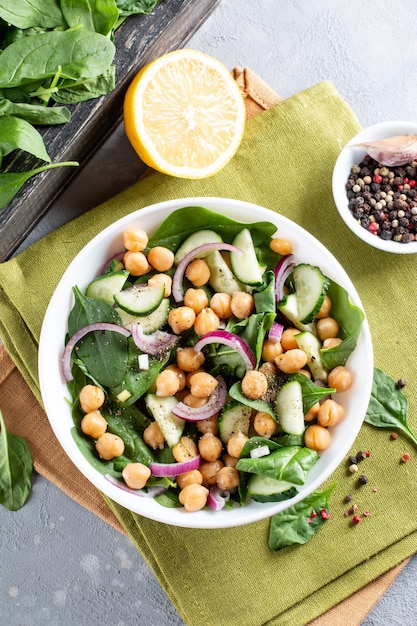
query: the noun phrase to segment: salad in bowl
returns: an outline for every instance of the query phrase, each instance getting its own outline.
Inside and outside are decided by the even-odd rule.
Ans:
[[[249,203],[217,198],[187,198],[153,205],[122,218],[100,233],[78,254],[62,278],[48,308],[41,333],[39,367],[42,395],[49,419],[59,441],[76,465],[103,493],[135,512],[164,523],[199,528],[238,526],[272,516],[306,497],[326,480],[346,455],[362,424],[371,391],[373,369],[372,346],[363,307],[351,281],[332,255],[311,235],[281,215]]]

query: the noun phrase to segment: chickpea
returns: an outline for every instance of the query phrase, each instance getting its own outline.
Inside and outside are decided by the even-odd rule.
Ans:
[[[303,369],[299,370],[299,373],[304,375],[305,376],[310,379],[312,378],[311,373],[308,369],[301,368]]]
[[[179,368],[176,364],[172,363],[165,368],[165,370],[172,371],[175,373],[178,378],[179,384],[179,391],[181,391],[185,388],[186,384],[186,375],[184,371]]]
[[[179,495],[179,499],[180,503],[184,506],[185,510],[189,512],[195,512],[203,508],[206,504],[209,491],[203,486],[199,484],[194,483],[186,486],[180,491]]]
[[[242,391],[244,395],[248,398],[253,399],[257,399],[262,397],[266,393],[268,386],[268,382],[266,377],[263,373],[256,370],[248,370],[245,374],[242,380],[241,385]]]
[[[275,375],[277,371],[274,363],[272,362],[267,361],[267,362],[262,363],[261,367],[260,365],[258,372],[259,371],[265,375],[268,381]]]
[[[232,456],[231,455],[226,453],[222,456],[222,460],[225,466],[230,467],[234,467],[236,466],[239,459],[239,458]]]
[[[206,262],[202,259],[193,259],[187,267],[185,273],[188,280],[196,287],[200,287],[204,285],[209,281],[210,275],[210,270]]]
[[[172,447],[172,453],[174,457],[177,462],[184,462],[189,460],[198,456],[198,451],[197,446],[193,440],[189,437],[183,436],[177,444]]]
[[[95,446],[99,456],[105,460],[111,460],[111,459],[121,455],[124,451],[124,443],[122,439],[118,436],[108,432],[106,432],[98,438]]]
[[[326,294],[324,298],[323,302],[318,312],[315,317],[318,319],[321,319],[329,316],[332,306],[332,302],[329,296]]]
[[[208,308],[204,308],[202,311],[197,314],[194,324],[194,330],[196,334],[200,336],[212,331],[217,330],[220,325],[220,319],[212,309]]]
[[[165,370],[161,371],[158,375],[156,379],[156,396],[172,396],[176,394],[180,387],[180,381],[178,376],[174,370],[166,368]]]
[[[283,255],[291,254],[293,250],[293,243],[288,240],[281,238],[275,237],[271,239],[270,245],[270,249],[274,252],[278,254]]]
[[[252,295],[245,292],[238,291],[233,293],[231,301],[231,310],[233,315],[239,319],[243,319],[247,318],[251,315],[254,310],[254,299]]]
[[[215,435],[218,434],[218,414],[217,414],[209,418],[196,422],[196,425],[199,432],[203,433],[211,433]]]
[[[145,443],[155,450],[158,449],[163,449],[165,444],[165,439],[159,426],[157,422],[152,422],[143,432],[143,439]]]
[[[83,387],[80,392],[79,399],[81,408],[85,413],[89,413],[98,410],[103,404],[105,399],[105,395],[103,390],[96,385],[88,384]]]
[[[328,377],[328,387],[335,388],[337,392],[342,392],[347,390],[351,388],[352,382],[352,374],[346,367],[342,366],[337,366],[329,372]]]
[[[278,429],[278,425],[271,415],[263,411],[258,411],[255,415],[253,426],[258,435],[265,438],[269,439],[272,435],[276,433]]]
[[[143,252],[137,251],[129,251],[124,255],[123,260],[126,269],[134,276],[141,276],[147,273],[150,269],[150,267],[147,259]]]
[[[132,489],[141,489],[145,486],[147,481],[151,475],[151,470],[145,464],[139,463],[130,463],[125,466],[122,471],[122,476],[124,480],[128,487]]]
[[[324,317],[326,318],[319,319],[316,326],[318,335],[322,342],[326,339],[337,337],[339,330],[339,324],[334,318],[330,317]]]
[[[304,368],[307,363],[307,357],[306,353],[302,350],[298,348],[288,350],[281,355],[275,358],[274,362],[278,369],[283,372],[289,374],[295,373],[299,371]]]
[[[230,456],[234,457],[239,458],[242,450],[245,444],[249,439],[242,431],[238,431],[232,435],[227,443],[227,451]]]
[[[215,485],[217,476],[218,473],[223,466],[223,462],[219,459],[213,461],[203,461],[200,466],[199,470],[202,475],[203,479],[203,486],[209,487]]]
[[[269,362],[273,362],[275,358],[283,353],[283,349],[280,341],[268,339],[264,341],[262,349],[262,360]]]
[[[155,274],[148,279],[148,286],[155,286],[164,285],[164,297],[168,297],[171,295],[172,285],[172,278],[167,274],[161,273],[157,273],[159,274]]]
[[[201,474],[198,469],[195,469],[180,475],[177,478],[177,483],[180,489],[184,489],[187,485],[194,484],[202,484],[203,479]]]
[[[178,334],[184,331],[189,329],[193,326],[196,316],[194,311],[191,307],[184,306],[176,308],[170,310],[168,318],[168,322],[172,329],[175,334]]]
[[[160,272],[165,272],[169,270],[173,266],[174,260],[174,253],[166,247],[160,246],[155,246],[149,250],[148,255],[148,261],[151,265],[155,269]]]
[[[305,446],[313,450],[320,451],[327,449],[330,444],[331,438],[330,434],[328,430],[322,426],[317,424],[313,424],[308,426],[304,434],[304,440]]]
[[[229,294],[221,292],[216,292],[212,297],[210,301],[210,307],[216,314],[219,318],[223,319],[227,319],[231,317],[232,313],[231,306],[231,302],[232,298]]]
[[[284,330],[282,334],[281,340],[281,344],[284,351],[292,349],[298,348],[298,345],[295,339],[295,335],[299,334],[301,331],[296,328],[289,327]]]
[[[304,416],[304,421],[309,422],[314,420],[317,416],[320,406],[320,404],[321,403],[317,402],[310,408]]]
[[[344,416],[344,407],[332,399],[326,399],[320,406],[317,416],[318,422],[320,426],[327,427],[331,427],[336,425],[341,422]]]
[[[205,360],[204,354],[200,351],[196,351],[191,347],[184,348],[178,348],[176,352],[176,359],[178,367],[184,371],[189,372],[198,370],[203,364]]]
[[[206,398],[210,396],[214,391],[218,385],[218,381],[213,376],[206,372],[197,372],[191,376],[190,387],[191,394],[196,397],[202,398]]]
[[[130,227],[132,228],[125,229],[123,233],[123,244],[126,250],[133,251],[142,251],[146,248],[148,241],[148,236],[146,232],[141,228],[137,227]]]
[[[207,397],[197,397],[190,393],[188,393],[183,399],[184,404],[193,408],[198,408],[203,406],[207,403],[208,399]]]
[[[200,455],[204,460],[209,461],[213,461],[217,460],[220,456],[222,451],[223,445],[220,439],[211,433],[206,433],[198,440],[198,448]]]
[[[105,419],[98,410],[86,413],[83,418],[80,425],[83,433],[97,440],[101,435],[105,433],[107,429],[107,423]]]
[[[341,343],[342,343],[342,339],[338,337],[332,337],[325,339],[322,344],[323,349],[329,349],[335,347]]]
[[[222,467],[217,474],[216,481],[219,488],[223,490],[228,491],[235,488],[239,485],[240,480],[240,476],[239,472],[235,468],[230,466]]]
[[[198,288],[199,289],[190,288],[186,290],[184,297],[184,304],[189,307],[193,309],[196,315],[202,311],[208,304],[208,298],[207,294],[204,289]]]

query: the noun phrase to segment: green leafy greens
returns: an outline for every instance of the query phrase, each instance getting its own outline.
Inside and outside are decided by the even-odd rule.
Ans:
[[[28,445],[21,437],[8,433],[5,424],[2,412],[0,411],[0,504],[9,510],[15,511],[22,507],[26,501],[31,489],[32,463],[32,458]]]
[[[66,124],[72,116],[67,106],[49,106],[55,103],[68,105],[103,96],[115,88],[115,67],[113,63],[115,53],[114,34],[117,27],[130,15],[150,13],[161,0],[55,0],[12,0],[0,0],[0,167],[5,165],[1,159],[15,150],[23,151],[35,157],[36,161],[30,169],[23,172],[0,171],[0,210],[7,206],[26,181],[37,174],[50,168],[79,164],[73,161],[52,164],[41,136],[31,125]]]

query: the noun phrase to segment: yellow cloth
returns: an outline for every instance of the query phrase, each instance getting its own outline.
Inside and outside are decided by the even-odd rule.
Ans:
[[[294,96],[249,121],[242,145],[231,163],[214,177],[200,181],[178,180],[155,174],[42,240],[16,258],[0,266],[0,336],[24,376],[39,399],[36,364],[37,348],[43,313],[65,267],[82,246],[102,228],[127,213],[160,200],[194,196],[220,196],[252,201],[288,216],[322,241],[345,267],[358,290],[366,310],[373,335],[376,365],[395,378],[409,378],[410,424],[416,428],[414,367],[413,326],[417,297],[409,281],[414,265],[414,257],[389,255],[370,248],[354,237],[338,217],[331,195],[331,172],[341,146],[360,129],[356,118],[331,84],[324,82]],[[258,626],[265,623],[296,626],[308,622],[417,551],[417,521],[415,515],[415,458],[402,465],[398,458],[410,447],[401,436],[396,442],[389,441],[389,433],[364,425],[352,451],[363,449],[372,451],[365,468],[370,482],[358,491],[344,464],[330,478],[340,483],[332,498],[332,518],[307,545],[290,547],[274,554],[267,547],[269,520],[236,529],[200,531],[170,527],[138,517],[106,499],[113,512],[151,566],[187,624]],[[352,490],[361,510],[370,509],[371,515],[355,528],[344,515],[344,495]]]

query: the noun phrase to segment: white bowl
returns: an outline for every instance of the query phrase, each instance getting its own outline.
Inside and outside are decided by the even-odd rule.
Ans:
[[[417,135],[417,123],[398,121],[391,121],[377,124],[365,129],[352,138],[342,150],[337,160],[333,171],[332,186],[334,201],[341,217],[350,230],[366,243],[382,251],[400,254],[406,254],[417,253],[417,241],[404,244],[390,240],[386,241],[370,232],[361,226],[353,216],[348,206],[348,200],[345,186],[349,176],[352,166],[361,162],[366,154],[366,149],[359,147],[349,147],[361,142],[378,140],[398,135]]]
[[[122,248],[122,232],[127,226],[140,225],[151,235],[160,223],[176,209],[187,206],[201,206],[243,222],[268,221],[276,225],[281,237],[288,238],[293,242],[296,261],[318,265],[327,275],[346,289],[350,295],[352,302],[363,310],[359,297],[348,275],[329,251],[310,234],[286,218],[265,208],[235,200],[203,197],[172,200],[156,204],[131,213],[103,230],[84,247],[71,263],[61,279],[51,299],[43,322],[39,350],[39,373],[42,397],[50,423],[62,447],[79,470],[102,492],[128,509],[145,517],[172,525],[194,528],[219,528],[239,526],[267,518],[302,500],[324,482],[343,460],[354,441],[362,425],[371,392],[373,373],[373,355],[371,338],[368,323],[365,319],[356,349],[349,359],[349,367],[355,376],[352,389],[341,394],[339,400],[346,408],[346,417],[340,424],[332,429],[332,439],[330,447],[324,451],[310,473],[308,480],[293,499],[276,503],[251,503],[243,507],[218,511],[204,510],[193,513],[180,509],[167,509],[152,500],[139,497],[114,486],[88,462],[76,445],[71,435],[73,424],[70,407],[66,400],[69,396],[61,371],[61,362],[69,312],[73,305],[72,286],[77,285],[82,291],[96,275],[107,259]]]

